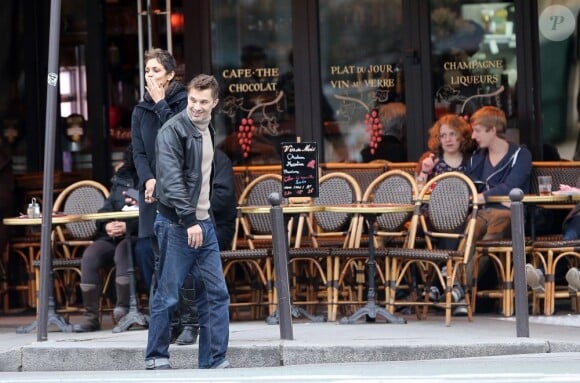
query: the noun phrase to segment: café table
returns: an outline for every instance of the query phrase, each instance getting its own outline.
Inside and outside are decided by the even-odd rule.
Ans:
[[[129,312],[123,317],[121,319],[113,329],[113,333],[117,333],[125,331],[135,324],[145,327],[148,325],[149,321],[146,315],[140,312],[138,308],[136,296],[136,290],[135,273],[133,257],[131,236],[128,230],[126,236],[128,260],[128,273],[130,293],[130,303]],[[139,209],[130,209],[122,211],[105,212],[85,214],[81,216],[82,220],[93,220],[97,221],[102,220],[128,220],[139,216]]]
[[[51,266],[49,273],[50,283],[49,282],[50,290],[48,296],[48,318],[47,325],[55,325],[63,332],[68,333],[72,332],[72,327],[63,317],[56,313],[54,298],[53,273]],[[20,215],[22,216],[5,218],[3,220],[4,225],[11,226],[38,226],[42,225],[42,217],[30,218],[26,215]],[[58,225],[82,221],[81,215],[76,215],[53,212],[52,219],[52,225]],[[38,322],[36,320],[26,326],[21,326],[17,328],[16,333],[29,333],[37,329]],[[29,288],[33,291],[35,290],[34,281],[29,280]],[[34,259],[29,259],[29,267],[32,267]],[[52,265],[52,258],[48,264]]]
[[[376,304],[375,282],[376,270],[374,237],[375,233],[374,225],[378,216],[383,214],[409,212],[414,211],[415,205],[411,204],[396,204],[374,203],[356,203],[354,204],[325,206],[325,211],[336,212],[357,213],[362,215],[368,223],[369,251],[369,256],[367,264],[368,288],[366,304],[349,317],[341,318],[340,324],[352,324],[362,317],[365,316],[374,320],[377,316],[381,316],[389,323],[393,323],[402,324],[406,323],[405,319],[400,317],[395,316],[382,307]]]
[[[281,208],[286,220],[289,220],[292,215],[297,215],[325,211],[326,207],[325,206],[302,203],[301,204],[291,205],[283,205]],[[262,205],[249,205],[247,206],[239,206],[237,210],[243,214],[270,214],[272,206]],[[324,316],[313,316],[305,310],[292,304],[291,305],[291,313],[293,318],[299,318],[303,316],[313,322],[324,322]],[[278,310],[276,310],[265,319],[268,324],[278,324],[279,322]],[[300,237],[303,227],[299,220],[297,231],[297,238],[295,242],[295,247],[300,245]],[[272,302],[275,298],[271,297],[270,301]],[[288,241],[286,241],[286,246],[288,246]]]
[[[530,236],[533,240],[536,239],[535,226],[535,208],[538,206],[542,206],[555,209],[566,208],[570,208],[574,204],[572,195],[569,193],[562,193],[554,192],[549,195],[531,195],[533,194],[524,195],[522,202],[523,203],[530,208]],[[511,201],[509,196],[505,195],[497,196],[487,196],[486,203],[510,203]]]

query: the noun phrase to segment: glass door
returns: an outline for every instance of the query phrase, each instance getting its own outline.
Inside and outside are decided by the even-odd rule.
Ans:
[[[431,0],[431,30],[430,34],[431,46],[431,67],[433,90],[432,98],[435,119],[446,113],[469,115],[485,104],[499,106],[506,114],[511,128],[515,128],[515,87],[517,80],[516,36],[514,31],[515,7],[512,2],[486,2]],[[517,141],[517,130],[513,130],[514,137]]]
[[[403,16],[402,0],[347,0],[343,1],[319,0],[320,68],[323,95],[321,108],[325,161],[329,162],[336,161],[368,162],[377,159],[396,161],[407,161],[406,142],[406,114],[404,74],[402,51],[402,37],[406,27]]]
[[[237,1],[221,0],[211,1],[212,47],[212,70],[222,89],[220,104],[214,116],[218,146],[228,155],[234,164],[280,164],[279,143],[285,141],[295,141],[293,59],[291,1],[257,0]]]

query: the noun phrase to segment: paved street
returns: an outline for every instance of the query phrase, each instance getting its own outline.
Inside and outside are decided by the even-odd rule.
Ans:
[[[323,380],[327,374],[357,372],[356,381],[379,376],[386,371],[397,372],[413,379],[432,373],[448,374],[447,362],[425,362],[429,360],[500,356],[509,356],[498,364],[513,364],[515,356],[537,355],[541,358],[548,358],[562,352],[566,358],[576,358],[580,348],[580,320],[578,315],[539,316],[530,318],[530,337],[516,337],[515,319],[494,315],[477,315],[471,323],[464,317],[454,317],[451,327],[446,327],[442,316],[436,313],[425,320],[419,320],[413,315],[406,316],[407,324],[369,323],[361,322],[349,325],[334,323],[311,323],[301,320],[293,323],[293,340],[280,340],[280,326],[267,324],[263,321],[231,322],[228,358],[234,367],[233,372],[199,371],[188,371],[197,367],[197,346],[171,346],[171,363],[177,370],[166,372],[174,380],[179,376],[207,378],[204,374],[213,374],[212,379],[219,377],[226,379],[234,377],[250,381],[263,371],[269,376],[278,374],[282,382],[294,374],[313,374]],[[15,372],[17,378],[24,378],[28,373],[41,372],[35,376],[44,379],[69,376],[72,381],[80,375],[71,371],[83,371],[92,376],[140,381],[159,372],[145,372],[143,359],[147,336],[146,330],[133,330],[112,334],[112,325],[107,323],[102,331],[80,334],[49,331],[47,341],[36,342],[37,333],[16,334],[15,330],[18,325],[29,324],[35,317],[9,317],[0,317],[0,372]],[[552,371],[577,372],[576,367],[579,363],[568,361],[561,369]],[[374,364],[360,368],[348,364],[370,361]],[[483,366],[479,370],[483,373],[497,372]],[[426,372],[416,366],[430,366],[431,370]],[[2,373],[0,382],[11,375]],[[71,318],[72,324],[79,320],[79,316]],[[462,367],[464,362],[452,361]]]
[[[139,382],[143,383],[184,382],[205,382],[252,383],[269,382],[300,383],[310,382],[363,383],[383,382],[388,383],[418,383],[422,382],[437,383],[461,382],[484,383],[580,382],[580,353],[554,353],[552,354],[537,354],[440,360],[359,363],[325,364],[277,367],[239,368],[224,370],[116,371],[66,372],[53,372],[49,374],[40,372],[4,373],[0,376],[0,381],[4,383],[93,382]]]

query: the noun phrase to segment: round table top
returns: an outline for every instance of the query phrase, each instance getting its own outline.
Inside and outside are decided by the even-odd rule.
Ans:
[[[558,203],[564,203],[569,202],[572,200],[570,195],[553,194],[549,195],[524,195],[522,202],[525,203],[541,204]],[[511,202],[510,196],[503,195],[501,196],[491,196],[487,197],[487,202],[498,203]]]
[[[107,212],[95,213],[85,214],[81,215],[82,220],[101,220],[122,219],[126,219],[135,218],[139,216],[139,209],[134,210],[120,211]]]
[[[296,214],[303,213],[318,212],[325,211],[327,207],[320,205],[295,205],[289,206],[283,205],[285,206],[281,206],[283,213],[288,214]],[[255,205],[250,205],[248,206],[239,206],[238,209],[240,212],[248,214],[265,214],[270,213],[272,206],[266,205],[259,206]]]
[[[329,205],[325,207],[325,211],[338,212],[365,213],[374,213],[378,214],[387,213],[410,212],[414,210],[415,206],[414,204],[404,204],[382,203],[352,203],[354,204],[334,205]]]
[[[33,226],[37,226],[42,224],[42,218],[29,218],[25,215],[21,215],[23,216],[4,218],[2,222],[6,225],[19,225],[24,226],[28,225]],[[53,214],[52,219],[52,224],[63,224],[82,221],[83,219],[81,215],[77,215],[65,214],[60,213],[58,214]]]

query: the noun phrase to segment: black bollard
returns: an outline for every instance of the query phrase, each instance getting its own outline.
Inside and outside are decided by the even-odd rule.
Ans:
[[[524,195],[523,190],[515,188],[511,190],[509,196],[511,201],[511,225],[513,249],[513,258],[515,302],[516,324],[517,337],[529,337],[529,320],[527,290],[525,275],[525,245],[524,222],[524,208],[522,200]]]
[[[287,233],[282,209],[280,206],[282,199],[279,193],[270,193],[269,200],[272,206],[270,211],[271,215],[272,227],[273,258],[276,278],[276,286],[278,297],[278,310],[281,339],[289,340],[293,340],[293,336],[291,306],[288,275],[288,252]]]

